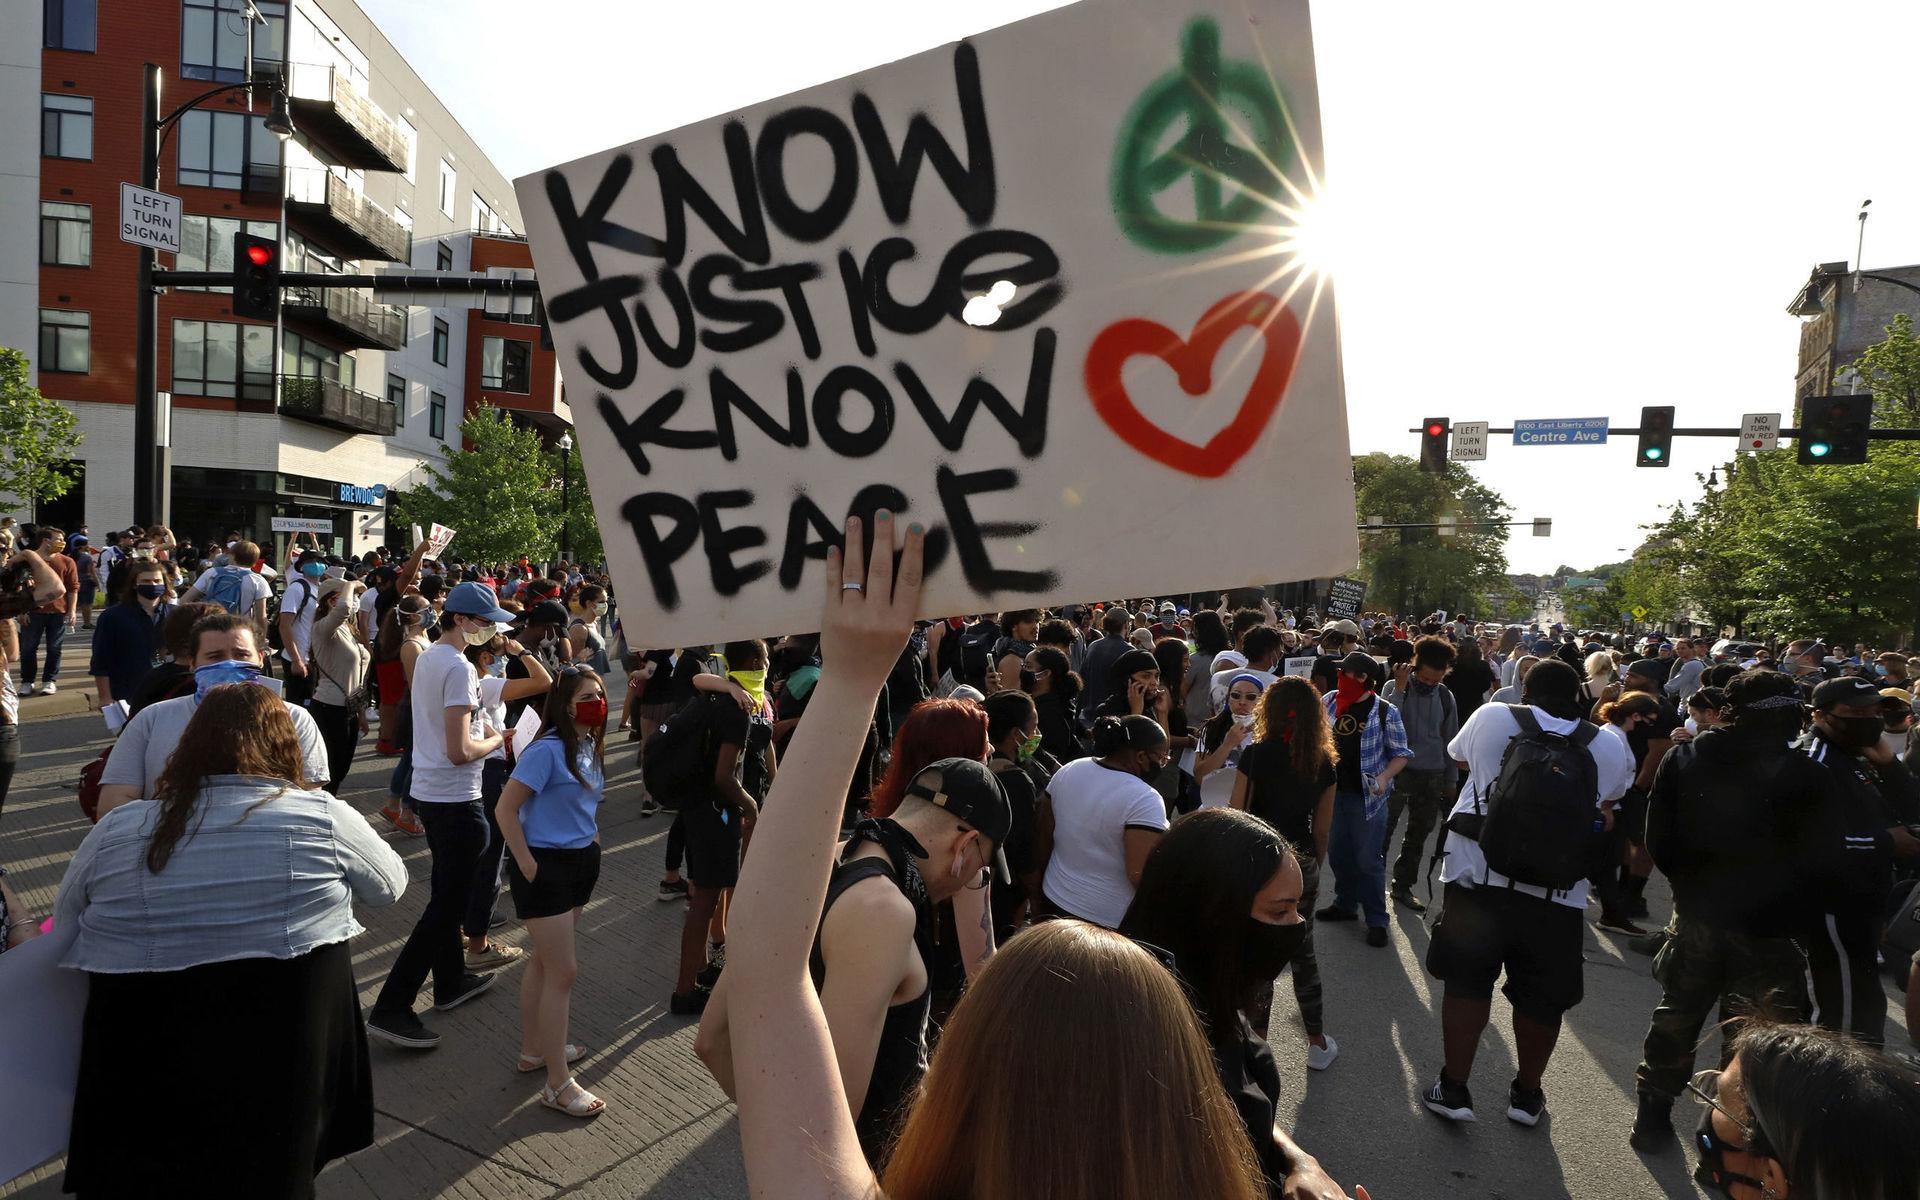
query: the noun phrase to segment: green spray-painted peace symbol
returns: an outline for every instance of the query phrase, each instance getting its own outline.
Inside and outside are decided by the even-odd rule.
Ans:
[[[1112,166],[1112,200],[1122,231],[1138,245],[1158,253],[1189,253],[1222,244],[1272,215],[1270,200],[1282,197],[1293,151],[1283,100],[1262,65],[1244,61],[1221,61],[1219,25],[1209,17],[1191,20],[1182,32],[1181,65],[1155,81],[1136,101],[1121,127]],[[1191,216],[1171,216],[1160,208],[1157,197],[1190,178],[1194,208]],[[1158,149],[1166,134],[1184,120],[1186,131],[1165,151]]]

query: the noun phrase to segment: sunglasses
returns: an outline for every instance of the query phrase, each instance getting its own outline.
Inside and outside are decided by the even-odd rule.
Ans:
[[[1228,698],[1232,700],[1249,701],[1258,701],[1260,693],[1256,692],[1230,692]]]

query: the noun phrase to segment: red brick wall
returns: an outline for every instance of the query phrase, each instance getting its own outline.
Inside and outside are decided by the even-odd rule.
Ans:
[[[555,413],[555,353],[540,346],[540,331],[538,325],[520,324],[487,317],[483,310],[476,308],[469,315],[466,352],[466,412],[470,413],[482,403],[523,412],[550,414]],[[527,342],[532,348],[529,395],[480,389],[483,337],[494,336]],[[527,243],[474,235],[471,244],[471,270],[482,274],[490,267],[532,268],[533,264]]]

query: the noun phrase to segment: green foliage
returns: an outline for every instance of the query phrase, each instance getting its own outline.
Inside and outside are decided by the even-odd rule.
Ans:
[[[1564,594],[1563,607],[1567,622],[1577,629],[1615,629],[1621,626],[1620,614],[1630,611],[1631,603],[1626,596],[1626,580],[1623,572],[1609,575],[1601,586],[1566,590]]]
[[[1485,612],[1487,594],[1511,591],[1505,576],[1505,529],[1463,530],[1449,538],[1438,537],[1434,531],[1414,529],[1362,533],[1360,575],[1369,581],[1369,603],[1400,612],[1437,608],[1474,613]],[[1512,512],[1500,496],[1477,482],[1462,466],[1449,462],[1445,473],[1422,472],[1413,458],[1375,453],[1354,458],[1356,505],[1362,520],[1381,515],[1387,524],[1436,522],[1445,514],[1461,524],[1509,520]]]
[[[556,452],[552,456],[554,477],[560,477],[564,458],[567,478],[565,519],[567,527],[569,554],[573,561],[590,564],[604,561],[604,549],[580,454],[576,451],[564,456]]]
[[[1850,365],[1859,373],[1861,390],[1871,391],[1875,398],[1875,417],[1885,423],[1908,423],[1920,415],[1920,338],[1916,338],[1911,317],[1899,313],[1885,329],[1886,338],[1869,347]]]
[[[54,500],[65,494],[79,478],[79,472],[71,465],[73,452],[81,440],[74,414],[56,402],[47,399],[28,383],[28,358],[18,350],[0,346],[0,497],[13,496],[30,512],[36,501]]]
[[[484,404],[460,424],[462,448],[445,447],[441,466],[425,468],[430,482],[403,495],[395,504],[400,521],[426,527],[433,521],[456,530],[449,557],[489,563],[514,561],[525,555],[537,561],[555,557],[561,514],[557,461],[545,450],[537,431],[515,425],[505,412]]]

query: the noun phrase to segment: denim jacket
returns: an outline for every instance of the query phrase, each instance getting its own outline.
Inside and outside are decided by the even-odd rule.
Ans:
[[[359,812],[323,791],[300,791],[284,780],[232,775],[208,777],[169,861],[158,874],[148,871],[144,856],[161,807],[152,800],[135,801],[110,811],[88,834],[68,867],[53,911],[55,927],[78,926],[77,939],[60,961],[64,967],[98,973],[160,972],[243,958],[292,958],[363,932],[353,915],[354,900],[378,907],[397,901],[407,885],[406,866]]]

